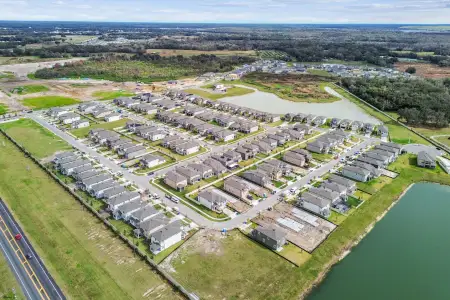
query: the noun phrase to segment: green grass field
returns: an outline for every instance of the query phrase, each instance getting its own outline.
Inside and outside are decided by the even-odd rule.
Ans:
[[[97,98],[99,100],[109,100],[114,99],[119,97],[123,97],[134,96],[135,94],[131,92],[125,91],[97,91],[93,93],[92,96]]]
[[[0,115],[4,114],[8,112],[8,107],[4,104],[0,103]]]
[[[418,54],[416,55],[420,57],[427,56],[433,56],[436,54],[433,52],[416,52],[407,50],[403,50],[401,51],[392,51],[393,53],[402,54],[406,54],[413,53]]]
[[[11,79],[15,78],[15,77],[14,73],[5,71],[3,72],[1,72],[0,75],[0,79]],[[1,57],[0,59],[0,66],[1,64]]]
[[[392,183],[383,186],[365,203],[343,220],[334,232],[314,251],[309,259],[299,267],[289,267],[289,264],[258,244],[248,240],[237,232],[230,232],[228,237],[224,239],[207,236],[204,241],[186,243],[179,251],[171,263],[174,269],[173,276],[195,292],[202,298],[235,299],[298,299],[300,294],[311,286],[314,281],[326,268],[332,261],[337,262],[340,255],[355,241],[363,234],[368,226],[393,203],[411,183],[424,181],[435,182],[450,185],[450,176],[444,173],[439,167],[434,170],[425,169],[417,167],[415,157],[411,155],[403,155],[388,168],[400,174]],[[201,232],[194,238],[201,236]]]
[[[52,155],[58,151],[69,150],[73,148],[65,141],[55,135],[35,122],[29,119],[21,119],[17,121],[1,124],[0,126],[3,130],[31,153],[38,158],[44,158]]]
[[[24,86],[18,86],[12,89],[11,88],[11,93],[16,93],[20,95],[30,94],[35,93],[49,91],[49,89],[47,86],[41,85],[26,85]]]
[[[121,241],[99,221],[89,213],[69,194],[65,190],[21,152],[1,135],[0,140],[0,164],[2,168],[0,175],[0,194],[28,235],[30,240],[53,276],[69,299],[142,299],[145,293],[148,299],[180,299],[164,281],[145,263],[134,255],[130,248]]]
[[[185,92],[190,93],[206,98],[213,100],[217,100],[225,97],[240,96],[248,94],[255,92],[251,89],[240,87],[232,86],[234,87],[229,88],[226,93],[217,93],[209,92],[204,90],[198,89],[188,89],[184,90]],[[209,86],[207,87],[203,87],[210,89],[211,87]]]
[[[96,128],[101,128],[111,130],[115,128],[122,127],[130,120],[128,119],[123,119],[115,121],[106,123],[95,124],[88,127],[71,130],[70,132],[74,135],[79,138],[84,138],[88,136],[90,130]]]
[[[39,97],[34,97],[24,98],[22,102],[25,106],[32,108],[38,109],[42,109],[60,106],[64,106],[76,104],[80,102],[78,99],[71,98],[67,97],[57,96],[43,96]]]
[[[8,264],[4,255],[0,252],[0,299],[26,299]]]

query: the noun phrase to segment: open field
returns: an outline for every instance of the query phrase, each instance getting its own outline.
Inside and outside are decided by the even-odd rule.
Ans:
[[[205,298],[216,296],[220,299],[298,299],[300,294],[309,289],[314,281],[325,273],[332,263],[336,263],[343,252],[351,248],[354,243],[376,219],[380,215],[392,204],[411,183],[423,181],[436,182],[444,184],[450,184],[450,176],[446,174],[438,167],[434,170],[420,168],[415,166],[416,160],[413,155],[403,155],[388,168],[401,174],[389,184],[383,186],[366,202],[345,219],[313,253],[307,261],[299,267],[286,267],[284,260],[258,244],[248,240],[237,232],[230,232],[227,238],[209,233],[200,232],[184,245],[167,260],[163,264],[168,270],[172,270],[173,276],[197,293],[200,297]],[[245,280],[251,276],[252,280]]]
[[[101,128],[105,129],[112,130],[115,128],[122,127],[130,120],[128,119],[122,119],[120,120],[111,122],[96,124],[94,124],[88,127],[76,129],[70,131],[72,134],[79,138],[83,138],[87,137],[90,130],[96,128]]]
[[[387,126],[389,130],[389,134],[391,141],[401,144],[415,143],[419,143],[429,145],[430,143],[426,140],[400,125],[379,112],[368,106],[344,90],[335,86],[331,86],[334,90],[358,106],[369,114],[382,121]]]
[[[119,97],[123,97],[134,96],[135,94],[131,92],[125,91],[96,91],[91,95],[99,100],[109,100],[114,99]]]
[[[67,97],[57,96],[43,96],[39,97],[34,97],[24,98],[22,102],[23,104],[24,105],[31,108],[40,109],[55,107],[60,106],[65,106],[79,103],[80,101],[77,99]]]
[[[8,112],[8,107],[4,104],[0,103],[0,115],[4,114]]]
[[[172,289],[141,260],[133,255],[132,251],[98,220],[89,213],[69,194],[5,138],[0,136],[0,164],[2,168],[0,175],[0,194],[8,205],[23,228],[55,279],[69,299],[141,299],[145,296],[149,299],[179,299]]]
[[[52,155],[58,151],[69,150],[73,148],[63,140],[30,119],[21,119],[17,121],[1,124],[0,127],[31,153],[38,158],[44,158]]]
[[[18,86],[11,89],[11,93],[16,93],[20,95],[35,93],[49,91],[49,89],[47,86],[41,85],[25,85],[23,86]]]
[[[340,99],[331,95],[324,90],[328,79],[326,77],[313,75],[279,75],[264,73],[252,73],[245,76],[235,83],[241,83],[257,89],[261,91],[275,94],[281,98],[295,102],[326,103],[337,101]]]
[[[416,68],[416,75],[426,78],[431,78],[435,79],[442,78],[446,78],[450,77],[450,67],[440,67],[436,65],[428,63],[412,62],[399,62],[395,64],[395,68],[401,71],[405,71],[408,67],[412,67]]]
[[[157,53],[161,56],[165,57],[170,56],[175,56],[179,55],[186,56],[191,56],[205,54],[209,55],[224,56],[234,56],[232,55],[241,56],[248,56],[257,57],[256,52],[252,50],[246,51],[221,50],[212,51],[192,50],[170,49],[147,49],[146,52],[149,53]]]
[[[57,60],[59,58],[41,58],[34,56],[23,56],[19,57],[0,57],[0,65],[18,64],[34,62],[41,62]]]
[[[420,57],[427,56],[432,56],[436,54],[433,52],[416,52],[408,50],[403,50],[401,51],[392,51],[393,53],[402,54],[408,54],[413,53],[418,54],[416,55]]]
[[[258,51],[257,53],[260,58],[265,59],[282,60],[290,57],[286,52],[275,50],[260,50],[262,51]]]
[[[8,264],[5,256],[0,251],[0,299],[26,299],[17,281]],[[16,295],[16,297],[13,296]]]
[[[206,86],[208,87],[202,87],[205,89],[188,89],[184,90],[185,92],[194,94],[204,98],[207,98],[213,100],[217,100],[225,97],[240,96],[248,94],[254,92],[254,90],[246,88],[233,86],[233,87],[227,89],[227,92],[223,93],[217,93],[212,91],[211,86]]]
[[[97,36],[85,35],[66,35],[68,36],[64,37],[65,41],[65,43],[72,44],[79,44],[81,43],[89,40],[96,37]]]
[[[14,73],[10,72],[1,72],[0,75],[0,79],[11,79],[15,78],[15,77]],[[1,62],[1,58],[0,56],[0,60]]]

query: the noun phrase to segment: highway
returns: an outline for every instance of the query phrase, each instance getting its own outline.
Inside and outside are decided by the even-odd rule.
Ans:
[[[17,280],[22,289],[24,294],[27,299],[49,299],[62,300],[66,298],[44,265],[44,264],[9,211],[4,203],[0,198],[0,248]],[[19,240],[14,239],[15,235],[20,233],[23,237]],[[27,259],[25,255],[31,255],[32,258]]]

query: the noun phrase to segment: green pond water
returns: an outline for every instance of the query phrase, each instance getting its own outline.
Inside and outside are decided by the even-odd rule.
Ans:
[[[402,300],[419,300],[450,299],[450,187],[431,184],[422,183],[414,185],[361,242],[353,249],[351,253],[332,269],[320,286],[315,289],[307,299],[312,300],[342,300],[385,300],[389,299]]]

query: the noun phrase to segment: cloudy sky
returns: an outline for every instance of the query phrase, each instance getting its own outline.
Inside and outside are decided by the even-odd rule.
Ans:
[[[450,23],[450,0],[280,0],[112,0],[0,0],[0,20],[40,20],[57,21],[61,20],[74,21],[127,21],[150,22],[193,22],[244,23]]]

